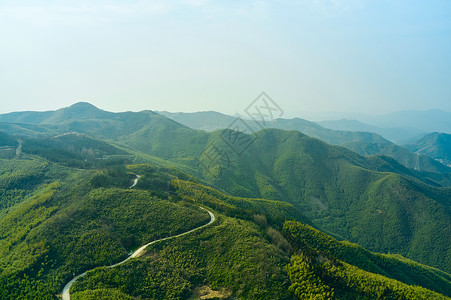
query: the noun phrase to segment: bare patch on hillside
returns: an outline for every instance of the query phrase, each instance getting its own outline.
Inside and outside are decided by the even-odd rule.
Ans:
[[[213,290],[208,286],[202,286],[194,289],[193,294],[189,299],[191,300],[204,299],[229,299],[233,292],[225,288],[221,288],[220,290]]]
[[[311,196],[310,199],[311,203],[320,211],[328,209],[327,208],[327,206],[323,203],[319,197],[317,197]]]

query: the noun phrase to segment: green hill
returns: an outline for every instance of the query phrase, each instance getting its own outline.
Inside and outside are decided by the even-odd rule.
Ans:
[[[234,136],[232,131],[219,131],[211,133],[194,130],[150,111],[135,113],[108,113],[86,104],[78,104],[53,114],[52,119],[61,132],[84,132],[100,138],[113,140],[123,145],[122,149],[140,156],[135,151],[140,151],[174,163],[209,183],[235,196],[271,199],[290,203],[299,209],[314,224],[323,230],[336,234],[375,251],[400,253],[418,261],[448,270],[450,263],[449,244],[444,237],[450,236],[449,189],[443,189],[439,186],[449,185],[451,178],[445,174],[420,172],[408,169],[383,157],[362,157],[341,147],[331,146],[295,131],[287,131],[268,129],[252,135],[243,135],[244,139],[253,142],[241,156],[236,155],[224,141],[227,136]],[[79,168],[91,167],[102,162],[98,158],[89,164],[79,154],[60,147],[56,156],[47,156],[49,160],[70,161],[65,159],[76,158],[70,164]],[[199,167],[199,161],[213,142],[229,160],[221,162],[208,170]],[[69,112],[82,119],[64,119]],[[124,156],[120,161],[130,161],[133,157]],[[433,239],[432,232],[439,232],[439,237]],[[57,119],[60,114],[65,116]],[[318,128],[319,124],[311,127]]]
[[[289,130],[297,130],[309,136],[317,138],[327,143],[342,146],[348,149],[365,156],[372,155],[383,155],[391,157],[397,160],[406,167],[428,172],[451,173],[451,168],[448,167],[426,155],[419,156],[405,148],[391,142],[381,136],[371,131],[372,127],[368,126],[366,131],[361,131],[335,130],[323,127],[316,123],[299,118],[287,119],[280,118],[273,121],[269,121],[265,123],[265,128],[271,128]],[[163,115],[191,128],[209,131],[213,131],[228,128],[236,118],[215,112],[181,113],[177,113],[159,112]],[[247,125],[255,132],[261,129],[252,121],[246,121]]]
[[[338,298],[362,298],[369,294],[376,298],[389,297],[399,299],[411,299],[417,297],[425,299],[430,297],[441,298],[440,295],[435,295],[429,291],[418,287],[423,287],[451,297],[451,275],[437,269],[425,266],[397,255],[372,253],[355,244],[344,241],[339,241],[307,225],[294,221],[284,222],[283,233],[293,246],[295,250],[289,269],[293,289],[302,284],[301,280],[307,279],[307,286],[312,284],[306,275],[310,273],[311,277],[324,283],[323,290],[333,291]],[[350,282],[355,289],[349,288]],[[315,288],[310,292],[315,295]]]
[[[210,178],[215,185],[236,196],[272,199],[291,203],[316,225],[325,230],[335,233],[374,251],[400,253],[423,263],[449,270],[451,256],[447,237],[451,235],[450,207],[451,189],[435,187],[419,174],[405,168],[395,162],[376,157],[365,158],[343,148],[331,146],[295,131],[266,130],[260,134],[249,148],[240,156],[229,154],[232,158],[230,167],[220,166],[216,177]],[[223,151],[227,151],[227,145],[221,145]]]
[[[24,198],[10,206],[0,220],[0,298],[5,299],[56,299],[62,288],[73,276],[89,269],[96,268],[77,281],[71,291],[73,299],[189,299],[207,293],[218,296],[245,299],[292,299],[299,289],[290,288],[297,280],[293,276],[294,263],[300,254],[298,244],[281,229],[286,220],[309,222],[296,206],[280,201],[235,197],[202,184],[199,179],[172,168],[143,165],[111,165],[107,167],[94,165],[92,170],[78,170],[25,153],[18,159],[2,160],[4,188],[5,194],[17,190],[23,190]],[[306,225],[301,225],[312,231],[311,243],[321,248],[328,247],[333,258],[349,264],[345,272],[333,272],[339,282],[349,282],[346,292],[352,295],[362,292],[353,282],[361,282],[361,271],[373,281],[366,281],[366,294],[372,296],[378,295],[380,283],[387,283],[395,295],[404,295],[406,289],[414,296],[444,297],[435,292],[446,294],[449,284],[449,274],[407,260],[397,256],[387,256],[388,262],[383,261],[384,256],[373,254],[355,245],[344,251],[339,245],[347,245],[317,231]],[[207,222],[210,217],[197,206],[203,205],[214,211],[217,221],[210,226],[179,238],[162,242],[149,247],[145,255],[114,268],[103,268],[125,258],[130,251],[151,240],[183,232]],[[359,260],[349,261],[346,256],[366,256],[371,263]],[[136,186],[130,189],[133,173],[142,175]],[[67,135],[61,138],[77,141],[85,136]],[[324,288],[335,287],[325,281]],[[63,142],[53,146],[68,147]],[[402,283],[393,286],[393,279]],[[359,155],[348,153],[364,161]],[[422,287],[409,287],[405,285],[418,285]]]
[[[181,232],[208,222],[209,215],[188,203],[173,203],[162,197],[157,196],[153,189],[143,190],[128,190],[131,181],[125,167],[118,166],[107,170],[76,171],[61,167],[63,171],[51,174],[47,173],[46,180],[36,182],[35,187],[30,193],[23,192],[25,197],[22,202],[16,203],[0,220],[0,299],[21,299],[25,298],[54,299],[64,284],[76,274],[98,265],[112,264],[126,257],[128,252],[148,241],[174,233]],[[13,182],[5,187],[5,192],[15,191],[20,187],[14,174],[2,175]],[[27,165],[20,166],[21,160],[13,160],[16,172],[30,172]],[[35,165],[50,168],[54,167],[37,159]]]
[[[451,167],[451,134],[441,133],[436,132],[426,135],[414,143],[404,146],[415,153],[426,155],[435,159]]]
[[[53,135],[71,132],[85,133],[99,138],[120,141],[129,143],[138,150],[148,152],[148,144],[144,150],[142,138],[147,138],[152,134],[163,136],[169,127],[172,131],[178,130],[184,134],[193,135],[195,131],[189,131],[188,127],[210,131],[228,128],[236,118],[215,112],[183,113],[175,113],[161,112],[161,115],[151,111],[115,113],[104,111],[88,103],[80,102],[66,108],[48,112],[20,112],[0,115],[0,130],[5,130],[9,133],[14,133],[20,135]],[[298,130],[310,136],[318,138],[327,143],[345,147],[362,155],[372,155],[377,154],[384,155],[394,158],[406,167],[426,172],[451,173],[451,168],[425,155],[420,156],[387,140],[376,133],[335,130],[325,128],[315,123],[299,118],[292,119],[277,119],[265,124],[265,128],[275,128],[287,130]],[[247,125],[254,131],[262,129],[252,121],[246,121]],[[153,143],[152,148],[158,147],[158,143]],[[186,145],[181,141],[178,145]],[[179,124],[169,119],[176,120]]]
[[[363,157],[345,149],[328,145],[295,131],[267,130],[249,138],[255,139],[250,147],[241,156],[237,156],[221,139],[222,131],[210,134],[199,132],[192,133],[184,127],[155,132],[150,128],[138,136],[132,136],[140,143],[139,148],[148,153],[196,168],[196,163],[201,157],[202,151],[212,142],[230,158],[230,166],[225,162],[214,162],[218,164],[206,172],[203,168],[205,180],[236,196],[264,198],[288,202],[300,209],[307,218],[322,229],[344,237],[375,251],[400,253],[418,261],[448,270],[450,263],[449,243],[445,237],[450,235],[450,189],[439,188],[440,180],[404,167],[395,161],[382,157]],[[432,232],[439,232],[436,239]],[[131,140],[127,144],[134,144]]]
[[[115,268],[98,268],[73,285],[74,297],[94,299],[104,291],[105,297],[130,298],[136,297],[185,299],[202,293],[247,299],[286,299],[305,296],[307,286],[320,286],[318,293],[332,293],[337,298],[440,298],[439,293],[449,296],[449,274],[415,263],[398,255],[379,255],[368,251],[399,254],[450,273],[451,257],[449,237],[451,233],[451,189],[446,187],[448,178],[444,174],[422,172],[407,168],[391,158],[382,156],[363,156],[339,146],[332,146],[294,130],[268,129],[250,135],[222,129],[211,133],[191,129],[150,111],[138,113],[108,113],[86,104],[79,104],[52,114],[46,114],[39,125],[2,123],[15,128],[13,134],[0,134],[0,140],[12,155],[0,159],[0,299],[36,298],[53,300],[72,276],[89,269],[109,265],[127,257],[127,253],[148,241],[188,230],[208,222],[209,216],[198,205],[209,207],[218,217],[214,225],[180,238],[153,245],[145,256]],[[284,222],[291,220],[303,223],[291,223],[296,232],[282,230]],[[308,246],[298,244],[297,234],[310,241]],[[135,174],[142,175],[135,187],[130,189]],[[367,249],[334,240],[330,235],[340,240],[348,240]],[[23,147],[20,155],[13,154],[20,141]],[[33,138],[35,130],[42,130],[42,134]],[[133,162],[153,162],[138,165]]]
[[[196,299],[191,296],[200,290],[214,292],[220,299],[232,296],[242,299],[291,299],[294,295],[303,300],[303,295],[318,295],[317,291],[331,290],[336,299],[390,296],[400,299],[446,299],[451,287],[451,275],[397,256],[372,253],[354,244],[347,242],[341,242],[304,224],[294,221],[285,222],[282,235],[278,228],[282,223],[268,224],[264,215],[240,215],[239,206],[234,206],[236,210],[229,209],[229,202],[223,200],[234,198],[201,185],[187,182],[174,181],[178,197],[214,208],[219,220],[216,224],[203,230],[181,238],[149,246],[144,256],[113,269],[97,268],[78,281],[73,288],[74,299],[94,299],[103,294],[106,300],[109,297],[165,299]],[[320,267],[331,272],[322,281],[297,275],[311,269],[318,270],[318,264],[332,261],[337,269],[327,269],[328,265]],[[299,261],[304,252],[314,258],[304,262],[302,270],[299,266]],[[323,261],[316,262],[316,256],[325,257]],[[255,201],[251,199],[240,199],[244,202]],[[317,276],[324,276],[324,272],[317,272]]]

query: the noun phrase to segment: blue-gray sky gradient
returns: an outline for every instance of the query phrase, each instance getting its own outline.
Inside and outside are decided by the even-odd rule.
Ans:
[[[154,110],[187,111],[215,110],[232,114],[241,111],[263,90],[273,97],[286,112],[309,111],[344,111],[370,113],[382,113],[400,110],[439,108],[451,112],[451,0],[328,0],[234,1],[184,0],[172,1],[43,1],[0,1],[0,113],[21,110],[47,110],[68,106],[79,101],[88,101],[105,110],[118,111],[150,109]]]

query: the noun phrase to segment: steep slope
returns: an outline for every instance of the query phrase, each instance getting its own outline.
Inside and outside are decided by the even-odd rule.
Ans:
[[[320,228],[344,237],[376,251],[401,253],[421,262],[443,268],[449,268],[451,255],[446,237],[451,235],[450,216],[450,189],[435,188],[440,184],[433,178],[429,179],[423,174],[406,168],[392,160],[381,157],[373,157],[365,158],[343,148],[331,146],[295,131],[266,130],[252,136],[243,135],[244,139],[253,141],[248,149],[239,157],[223,140],[228,132],[220,131],[209,134],[174,125],[171,129],[150,127],[127,140],[127,144],[132,145],[152,155],[164,157],[180,164],[184,164],[203,173],[205,179],[220,188],[236,196],[264,198],[289,202],[297,207]],[[217,156],[222,153],[222,161],[208,161],[208,170],[204,166],[198,167],[198,162],[213,154]],[[218,153],[205,153],[213,142]],[[432,236],[433,231],[439,233],[437,238]]]
[[[72,289],[74,299],[137,299],[141,298],[166,299],[187,299],[206,291],[211,295],[249,299],[291,299],[297,293],[289,287],[294,284],[290,262],[293,248],[298,250],[297,244],[281,235],[282,223],[287,219],[305,220],[303,216],[295,206],[284,202],[262,199],[249,199],[233,196],[201,184],[199,180],[172,168],[163,168],[144,164],[125,166],[121,163],[92,170],[80,170],[63,166],[25,153],[22,157],[3,161],[2,181],[6,193],[19,189],[29,189],[20,183],[31,184],[35,180],[25,198],[9,208],[0,221],[0,299],[36,298],[41,299],[56,299],[62,288],[73,276],[86,270],[98,267],[77,282]],[[358,252],[370,257],[372,270],[360,261],[349,261],[341,253],[348,254],[332,242],[328,244],[324,241],[335,241],[324,234],[316,239],[314,234],[312,244],[330,246],[331,259],[341,260],[351,265],[345,273],[333,273],[338,282],[350,282],[342,287],[349,293],[360,293],[360,288],[354,284],[362,278],[359,272],[371,272],[370,276],[378,279],[366,283],[367,295],[376,296],[382,283],[392,283],[392,278],[403,283],[389,288],[395,295],[402,294],[408,289],[413,297],[425,295],[438,298],[450,286],[448,274],[406,260],[400,257],[389,257],[388,265],[357,246]],[[218,219],[210,226],[182,237],[150,246],[143,257],[130,260],[115,269],[102,267],[122,260],[133,250],[149,241],[186,231],[208,222],[210,216],[199,209],[200,204],[213,210]],[[65,148],[69,138],[74,144],[85,136],[65,135],[55,147]],[[363,165],[367,160],[345,149],[344,158]],[[288,142],[292,134],[321,143],[298,133],[281,131]],[[129,188],[136,173],[142,175],[134,189]],[[32,177],[20,176],[21,171],[29,170]],[[420,285],[424,288],[408,288],[406,284]],[[381,168],[395,168],[393,164],[385,163]],[[87,140],[103,146],[101,141]],[[370,162],[376,165],[377,157]],[[343,150],[336,147],[337,154]],[[275,137],[281,134],[274,130]],[[266,164],[269,159],[260,159]],[[309,291],[306,285],[303,292]]]
[[[137,149],[143,151],[145,142],[141,139],[150,137],[155,133],[159,136],[164,135],[166,130],[174,131],[191,128],[204,129],[209,131],[228,128],[236,118],[215,112],[183,113],[172,113],[162,112],[167,118],[152,111],[113,113],[101,110],[89,103],[81,102],[69,107],[50,112],[23,112],[0,115],[0,129],[11,133],[30,136],[60,134],[70,132],[86,133],[95,137],[119,141],[125,141]],[[450,168],[424,155],[419,156],[393,143],[374,133],[333,130],[325,128],[317,124],[303,119],[297,118],[293,119],[277,119],[265,124],[265,128],[275,128],[289,130],[298,130],[310,136],[318,138],[328,143],[345,147],[362,155],[380,154],[394,158],[407,167],[427,172],[451,173]],[[262,129],[252,121],[246,121],[248,125],[254,132]],[[189,127],[182,126],[168,119],[172,119]],[[158,147],[154,142],[153,147]],[[155,128],[159,128],[156,132]]]
[[[300,118],[286,119],[279,118],[273,121],[269,121],[265,123],[265,128],[274,128],[288,130],[297,130],[305,134],[319,139],[330,144],[342,146],[362,155],[373,155],[377,154],[389,156],[397,160],[405,166],[409,168],[430,172],[451,173],[451,169],[444,165],[425,155],[418,156],[410,151],[391,142],[370,130],[374,127],[368,126],[367,130],[353,131],[328,129],[317,124]],[[236,118],[215,112],[181,113],[172,113],[162,112],[162,114],[174,120],[191,128],[196,129],[211,131],[228,128]],[[244,120],[253,131],[257,131],[262,129],[253,122]]]
[[[256,139],[242,156],[238,156],[223,142],[224,133],[219,131],[211,134],[193,130],[160,116],[152,116],[150,122],[143,128],[128,136],[121,137],[121,142],[130,147],[196,169],[203,152],[214,141],[229,158],[231,167],[221,166],[216,170],[218,177],[213,179],[210,170],[204,173],[205,179],[235,196],[264,198],[289,202],[297,207],[320,228],[342,236],[375,251],[397,252],[424,263],[447,269],[450,259],[449,244],[444,237],[451,236],[449,208],[450,189],[435,189],[427,184],[439,186],[438,180],[413,171],[392,163],[389,170],[377,168],[387,167],[387,160],[374,158],[368,159],[339,147],[332,147],[294,131],[266,130],[249,139]],[[435,241],[430,234],[435,231],[442,237]],[[404,215],[404,210],[410,213]]]
[[[289,202],[298,208],[319,227],[344,237],[363,246],[375,251],[400,253],[418,261],[448,270],[451,265],[451,257],[449,241],[447,237],[451,236],[451,226],[450,209],[451,189],[434,187],[414,177],[418,174],[406,169],[392,160],[389,165],[386,160],[377,157],[365,158],[343,148],[331,146],[295,131],[265,130],[241,156],[237,156],[230,152],[231,166],[222,165],[215,178],[211,178],[214,184],[236,196],[249,197],[258,197]],[[223,151],[227,151],[227,146],[223,145]]]
[[[147,112],[113,114],[115,118],[70,120],[57,125],[65,128],[66,132],[72,130],[91,132],[94,136],[114,139],[130,149],[138,150],[186,166],[186,170],[203,177],[202,179],[235,196],[272,199],[287,202],[301,210],[316,226],[376,251],[400,253],[424,263],[443,268],[450,268],[449,242],[446,237],[450,236],[450,189],[439,188],[442,179],[410,170],[384,158],[372,157],[366,158],[340,147],[330,146],[318,140],[306,136],[297,131],[267,130],[251,135],[243,135],[228,131],[206,132],[193,130],[155,113]],[[200,163],[201,159],[210,157],[208,150],[212,142],[226,157],[221,161],[208,162],[208,167]],[[224,141],[233,142],[234,138],[252,142],[239,156]],[[98,118],[103,118],[102,112]]]
[[[77,171],[73,169],[64,178],[58,173],[52,175],[53,182],[49,184],[37,182],[38,188],[20,203],[11,208],[0,220],[0,299],[11,299],[33,298],[42,299],[54,299],[64,284],[76,274],[99,265],[111,264],[125,258],[130,250],[148,241],[174,233],[182,232],[208,222],[209,218],[208,214],[189,204],[173,203],[167,200],[167,195],[155,192],[155,189],[141,190],[129,190],[130,178],[124,167],[119,166],[105,171]],[[161,173],[160,178],[164,179],[166,175]],[[7,191],[14,190],[10,186]]]
[[[372,253],[357,245],[346,242],[340,242],[308,226],[295,221],[285,222],[283,230],[285,237],[289,240],[295,251],[287,270],[292,283],[289,289],[300,299],[315,297],[322,299],[326,298],[347,299],[379,298],[390,299],[446,299],[443,295],[451,296],[451,276],[444,272],[414,262],[395,255],[388,255]]]
[[[418,140],[414,143],[404,146],[408,149],[419,154],[423,154],[433,158],[451,167],[451,134],[441,133],[436,132],[426,135]]]
[[[391,142],[385,139],[381,136],[377,134],[368,132],[358,132],[334,130],[326,129],[320,126],[314,126],[306,124],[305,120],[299,119],[294,119],[288,120],[280,119],[275,121],[280,124],[277,128],[291,130],[293,129],[298,130],[310,136],[318,138],[327,143],[335,145],[339,145],[365,156],[378,154],[388,156],[395,159],[405,166],[409,168],[430,172],[451,173],[451,169],[425,155],[418,156],[410,151]]]
[[[68,176],[68,170],[58,165],[51,164],[44,160],[31,157],[27,157],[24,159],[15,159],[15,154],[13,159],[0,159],[0,220],[18,205],[33,196],[34,194],[39,192],[41,186],[51,183],[54,179],[56,177],[63,179]]]
[[[253,220],[240,215],[239,211],[231,211],[225,206],[218,205],[225,196],[199,184],[190,183],[176,181],[176,190],[189,201],[209,206],[216,205],[217,223],[200,232],[177,239],[150,246],[143,257],[112,269],[98,268],[77,282],[73,290],[75,299],[104,299],[118,297],[125,299],[134,299],[138,297],[157,299],[196,299],[195,295],[200,291],[220,299],[232,298],[249,299],[291,299],[290,294],[303,300],[303,295],[322,295],[317,291],[332,290],[329,299],[393,297],[397,299],[446,299],[445,295],[449,295],[451,286],[451,276],[446,273],[414,262],[399,256],[375,254],[348,242],[340,242],[329,236],[299,222],[290,221],[283,224],[283,236],[277,228],[280,223],[268,224],[264,215],[255,215]],[[311,276],[298,276],[307,271],[323,278],[319,281]],[[301,255],[308,256],[309,260],[305,260],[300,264]],[[310,272],[321,268],[330,272]],[[335,269],[328,266],[329,262]]]

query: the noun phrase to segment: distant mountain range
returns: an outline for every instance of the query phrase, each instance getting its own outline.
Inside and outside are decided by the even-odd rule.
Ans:
[[[323,127],[335,130],[369,132],[376,133],[382,136],[390,141],[399,145],[402,145],[412,141],[425,133],[423,131],[411,128],[385,128],[379,127],[372,125],[356,120],[340,119],[342,120],[326,121],[316,122]]]
[[[17,112],[0,115],[0,128],[12,134],[40,136],[76,131],[110,139],[115,139],[123,135],[126,139],[130,133],[138,134],[137,130],[144,130],[145,127],[162,121],[164,116],[186,126],[185,131],[189,128],[203,130],[210,132],[227,128],[233,123],[236,117],[225,115],[217,112],[177,113],[144,111],[136,113],[132,112],[126,112],[117,114],[101,110],[88,103],[80,102],[69,107],[60,109],[56,111],[38,112]],[[395,159],[408,168],[429,172],[451,173],[451,169],[447,165],[446,159],[428,155],[420,151],[413,152],[386,139],[377,133],[361,131],[333,130],[323,127],[316,123],[298,118],[292,119],[278,119],[266,122],[265,127],[300,131],[310,136],[318,138],[330,144],[343,146],[362,155],[385,155]],[[255,122],[243,119],[252,133],[262,129]],[[356,121],[347,121],[343,123],[351,124],[356,128],[360,126],[367,130],[378,129]],[[167,126],[177,126],[166,119]]]
[[[341,130],[362,131],[366,131],[375,132],[382,135],[388,139],[399,144],[404,144],[416,139],[421,135],[433,132],[439,132],[451,134],[451,112],[446,112],[439,109],[433,109],[424,111],[410,110],[402,111],[386,114],[374,115],[353,113],[329,113],[307,114],[323,126],[333,129]]]
[[[412,151],[417,153],[426,155],[435,159],[451,167],[451,134],[439,133],[435,132],[426,135],[418,140],[414,143],[406,146],[406,148]]]
[[[337,130],[330,129],[320,126],[319,124],[298,118],[290,119],[279,119],[265,123],[265,128],[275,128],[287,130],[297,130],[307,135],[320,139],[325,142],[330,144],[343,146],[362,155],[385,155],[393,158],[397,160],[405,166],[409,168],[426,171],[450,173],[451,169],[445,166],[441,163],[421,153],[416,154],[403,147],[391,142],[380,135],[371,131]],[[211,131],[227,128],[233,123],[236,117],[229,116],[215,112],[207,111],[209,112],[187,113],[180,113],[158,112],[165,116],[189,127],[195,129]],[[243,119],[254,132],[262,129],[252,121]],[[350,121],[353,125],[360,124],[365,129],[371,130],[377,127],[366,125],[357,121]]]
[[[434,109],[430,110],[422,111],[409,110],[396,112],[384,115],[372,116],[367,116],[361,121],[372,125],[384,128],[390,128],[413,129],[423,133],[436,132],[451,133],[451,112],[446,112],[439,109]]]
[[[70,294],[79,299],[189,298],[199,296],[200,290],[222,298],[232,297],[246,299],[341,298],[441,299],[451,295],[451,244],[451,175],[448,167],[423,154],[417,154],[390,142],[375,133],[332,130],[302,119],[277,119],[264,129],[246,119],[242,126],[250,132],[239,132],[229,125],[237,118],[213,112],[171,115],[195,126],[209,125],[209,131],[194,129],[153,111],[113,113],[101,110],[88,103],[78,104],[52,112],[25,112],[0,115],[0,299],[55,299],[65,284],[78,274],[94,269],[74,284]],[[151,245],[143,256],[115,268],[95,268],[112,264],[128,257],[127,253],[150,241],[185,232],[208,222],[210,216],[198,206],[214,211],[217,220],[211,226],[179,238]],[[414,151],[445,159],[450,135],[432,134],[409,146]],[[402,163],[385,155],[361,155],[338,144],[366,153],[386,151],[407,160]],[[412,168],[405,167],[413,155],[417,164]],[[136,175],[141,175],[135,187],[129,188]]]
[[[300,119],[277,119],[267,127],[280,128],[257,131],[258,127],[248,122],[256,132],[238,136],[244,141],[251,141],[248,148],[237,155],[225,141],[226,137],[236,137],[231,129],[217,130],[211,133],[190,128],[153,111],[114,113],[103,111],[87,103],[78,103],[72,106],[52,112],[16,113],[0,116],[0,121],[28,121],[36,124],[0,123],[0,128],[7,132],[14,124],[13,134],[29,134],[35,132],[49,136],[70,132],[78,132],[114,142],[131,151],[137,151],[171,162],[234,195],[244,197],[258,197],[289,202],[298,208],[318,226],[376,251],[390,251],[394,249],[422,262],[438,266],[451,259],[446,253],[446,243],[433,242],[428,237],[429,231],[416,220],[434,217],[422,207],[435,207],[434,216],[446,221],[448,217],[449,199],[446,192],[434,188],[442,186],[451,186],[451,175],[448,167],[426,156],[413,153],[392,143],[373,133],[338,131],[326,129],[315,123]],[[222,153],[228,153],[229,162],[216,162],[216,166],[208,170],[199,167],[199,161],[211,143]],[[195,120],[199,126],[206,115],[208,120],[222,120],[222,124],[216,123],[217,128],[230,126],[226,121],[235,121],[234,117],[208,112],[195,114],[177,114],[186,120]],[[330,144],[341,144],[351,149],[357,149],[365,154],[373,154],[383,151],[396,157],[404,164],[412,164],[410,169],[387,157],[370,156],[366,158],[341,147],[328,145],[304,134],[317,137]],[[385,231],[381,217],[386,214],[392,225],[404,228],[400,231]],[[443,236],[449,236],[450,227],[432,227]],[[24,150],[36,148],[31,141],[24,141]],[[425,256],[426,249],[438,256]],[[408,194],[412,202],[407,205],[404,200]],[[114,151],[102,146],[108,154]],[[401,211],[408,211],[408,215],[401,215]]]

